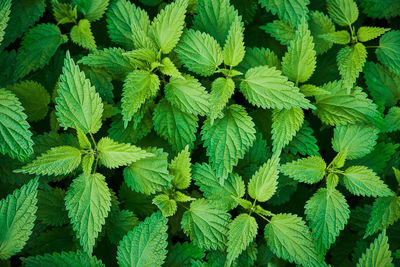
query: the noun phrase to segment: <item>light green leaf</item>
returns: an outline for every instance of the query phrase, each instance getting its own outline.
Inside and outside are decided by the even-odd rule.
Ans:
[[[235,104],[226,107],[223,118],[216,119],[211,126],[209,118],[204,123],[201,134],[204,141],[204,145],[207,149],[206,153],[210,158],[211,165],[216,171],[217,176],[220,177],[220,183],[223,184],[224,179],[226,179],[228,174],[232,171],[233,167],[237,164],[239,159],[243,158],[246,152],[251,146],[255,139],[255,126],[251,118],[243,107]],[[220,140],[224,140],[224,142],[220,142]]]
[[[255,106],[265,108],[287,109],[296,108],[311,108],[313,107],[305,97],[300,93],[298,88],[284,76],[283,76],[281,72],[274,67],[261,66],[249,69],[246,73],[245,78],[240,84],[240,89],[248,101]]]
[[[204,249],[220,250],[224,250],[227,242],[228,225],[230,221],[230,214],[212,205],[204,199],[199,199],[192,202],[189,210],[185,211],[182,217],[181,226],[186,235],[188,235],[194,244]]]
[[[37,199],[38,177],[30,181],[19,189],[14,190],[12,194],[7,195],[5,199],[0,200],[0,229],[2,229],[0,233],[0,260],[5,260],[16,254],[22,250],[32,233],[34,222],[36,218],[35,214],[37,210]]]
[[[307,17],[308,9],[307,5],[310,4],[310,0],[258,0],[262,7],[266,8],[266,10],[271,12],[272,14],[276,15],[285,22],[289,23],[292,28],[296,27],[300,24],[303,17]]]
[[[388,126],[388,132],[399,131],[400,129],[400,107],[394,107],[390,108],[388,113],[385,118],[386,125]]]
[[[101,118],[103,110],[103,104],[99,95],[84,74],[74,62],[68,51],[64,63],[63,72],[60,78],[58,93],[56,100],[56,114],[61,127],[68,128],[80,129],[85,133],[96,133],[100,128],[102,123]]]
[[[268,200],[273,196],[276,191],[278,183],[278,176],[279,172],[278,168],[279,164],[279,154],[274,154],[269,160],[260,167],[250,180],[248,184],[248,192],[250,197],[260,202],[264,202]]]
[[[74,147],[70,146],[60,146],[51,148],[51,149],[20,169],[14,171],[17,172],[26,173],[40,175],[58,175],[71,173],[74,170],[80,165],[81,161],[81,154],[80,150]]]
[[[373,203],[371,215],[368,222],[365,232],[364,238],[365,238],[383,229],[388,227],[393,224],[400,219],[400,198],[397,196],[392,196],[390,197],[385,197],[377,198]]]
[[[92,50],[96,50],[97,47],[95,41],[93,34],[91,30],[91,25],[88,19],[81,19],[78,24],[72,27],[70,34],[71,40],[75,43],[81,46],[86,49]]]
[[[186,146],[185,149],[180,152],[171,162],[168,167],[170,174],[173,176],[172,183],[177,189],[185,189],[190,186],[191,180],[191,162],[190,153],[188,149],[188,146]]]
[[[345,86],[349,88],[353,86],[361,71],[366,61],[367,55],[367,51],[365,46],[361,43],[357,43],[352,47],[345,47],[340,50],[337,55],[337,61],[339,72],[342,77]]]
[[[376,267],[380,266],[385,267],[389,267],[394,266],[392,262],[393,260],[391,256],[391,252],[389,249],[388,239],[385,229],[370,245],[368,249],[362,255],[357,264],[357,267]]]
[[[175,50],[178,54],[179,58],[185,67],[199,75],[206,76],[210,76],[216,71],[217,67],[221,64],[223,60],[223,56],[221,47],[214,38],[207,34],[196,31],[190,29],[184,33],[182,37]]]
[[[231,24],[225,44],[223,50],[224,63],[229,66],[233,67],[238,65],[242,61],[245,54],[244,37],[244,28],[242,23],[240,17],[236,17],[232,24]]]
[[[70,4],[66,3],[61,3],[57,0],[52,0],[51,2],[52,6],[53,14],[55,18],[59,25],[60,24],[75,23],[77,19],[77,6],[71,6]]]
[[[83,172],[85,175],[89,175],[91,173],[93,165],[95,158],[93,154],[87,154],[83,156],[82,161],[81,163]]]
[[[332,42],[324,40],[325,39],[320,38],[320,35],[328,33],[335,32],[335,27],[331,19],[325,14],[319,11],[311,11],[309,15],[310,16],[309,25],[310,30],[312,35],[313,35],[313,40],[315,44],[314,50],[315,49],[317,55],[320,55],[328,51],[332,46]]]
[[[257,234],[258,229],[258,225],[254,217],[244,213],[236,217],[229,225],[228,237],[227,246],[227,252],[228,252],[226,261],[226,265],[231,267],[232,262],[244,251],[255,238]]]
[[[280,61],[276,54],[272,51],[267,48],[260,48],[254,47],[252,48],[246,48],[246,52],[243,61],[238,65],[237,69],[244,73],[247,72],[248,69],[256,67],[263,66],[275,67],[279,70],[281,66]]]
[[[11,0],[6,0],[1,2],[0,5],[0,45],[3,40],[5,34],[5,30],[7,26],[7,24],[10,18],[11,4]]]
[[[78,128],[76,131],[77,131],[77,136],[79,145],[81,149],[87,149],[91,148],[91,144],[87,136]]]
[[[281,20],[275,20],[267,24],[259,27],[263,30],[268,34],[269,34],[277,40],[283,45],[289,45],[290,41],[295,39],[296,35],[296,30],[292,28],[289,24]]]
[[[172,176],[169,175],[167,167],[168,167],[167,154],[160,149],[150,148],[145,150],[148,152],[154,154],[154,156],[149,157],[141,159],[133,163],[129,166],[125,168],[123,173],[125,181],[130,188],[135,191],[149,195],[157,192],[169,187],[172,179]]]
[[[212,124],[216,118],[224,116],[222,112],[229,100],[233,94],[235,89],[235,84],[231,78],[227,78],[219,77],[213,81],[211,86],[210,101],[210,106],[213,107],[209,109],[209,117]]]
[[[322,180],[326,173],[325,172],[326,166],[327,168],[325,161],[321,157],[317,156],[311,156],[311,157],[299,159],[300,160],[290,162],[285,164],[280,167],[281,172],[286,175],[298,181],[310,184],[316,183]]]
[[[23,263],[24,261],[24,266],[29,267],[40,267],[44,266],[63,267],[67,266],[74,267],[80,266],[81,267],[105,267],[101,260],[99,260],[94,256],[89,255],[83,251],[77,250],[79,251],[73,251],[67,252],[63,251],[59,253],[55,252],[51,254],[47,254],[35,256],[33,256],[26,258],[22,258]]]
[[[90,21],[96,21],[100,19],[103,15],[107,8],[109,3],[109,0],[72,0],[72,5],[76,5],[79,11],[84,14],[84,17]]]
[[[331,32],[319,35],[319,38],[335,44],[340,44],[345,45],[351,42],[351,37],[348,31],[346,30],[340,30],[342,31]]]
[[[160,266],[163,264],[167,254],[167,231],[168,227],[167,224],[168,220],[162,216],[160,212],[155,212],[149,217],[148,217],[125,236],[119,244],[117,252],[117,258],[119,266],[126,267],[133,266],[137,267],[142,266]]]
[[[344,165],[346,161],[347,157],[347,147],[346,147],[340,151],[333,159],[331,162],[331,165],[334,167],[338,168],[342,168]]]
[[[341,26],[349,26],[357,20],[359,13],[357,5],[355,1],[351,0],[327,0],[327,7],[329,15],[332,18],[334,22]]]
[[[343,178],[343,182],[345,187],[353,194],[360,196],[370,196],[375,197],[379,196],[384,197],[393,195],[392,191],[388,187],[376,174],[375,172],[368,168],[364,166],[351,166],[345,170]]]
[[[373,27],[363,26],[358,29],[357,34],[358,40],[362,42],[366,42],[370,40],[372,40],[378,37],[386,32],[390,30],[390,28]]]
[[[396,31],[392,30],[392,31],[386,33],[380,38],[379,42],[379,46],[376,50],[376,54],[379,61],[384,65],[390,69],[390,70],[400,76],[400,31]]]
[[[68,215],[71,220],[72,226],[84,250],[90,254],[92,253],[96,238],[101,230],[107,216],[110,210],[111,204],[111,194],[103,175],[96,173],[95,174],[85,175],[82,174],[74,179],[70,187],[66,193],[65,202],[66,208],[68,211]]]
[[[307,202],[305,206],[305,212],[307,216],[307,220],[310,221],[310,226],[317,250],[324,255],[331,245],[335,242],[336,238],[346,225],[350,214],[350,210],[345,198],[340,192],[335,189],[330,189],[320,188]]]
[[[294,108],[290,109],[281,109],[283,110],[274,109],[272,113],[272,128],[271,132],[272,134],[272,139],[273,151],[278,151],[285,147],[294,137],[301,127],[304,121],[304,113],[302,109],[298,108]]]
[[[164,217],[168,217],[172,216],[176,213],[177,209],[177,205],[175,200],[170,198],[168,195],[164,194],[160,194],[153,198],[153,199],[152,203],[158,207],[161,211]]]
[[[162,60],[162,66],[159,67],[160,71],[165,75],[172,76],[170,77],[177,78],[182,78],[182,75],[178,69],[175,65],[173,61],[168,57],[164,57]]]

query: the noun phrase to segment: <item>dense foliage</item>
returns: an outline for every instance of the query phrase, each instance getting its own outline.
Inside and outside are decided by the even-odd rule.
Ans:
[[[0,0],[0,266],[7,266],[241,266],[400,266],[400,0],[394,0],[124,0]]]

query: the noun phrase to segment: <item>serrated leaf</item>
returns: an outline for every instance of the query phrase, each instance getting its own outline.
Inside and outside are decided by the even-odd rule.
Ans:
[[[388,187],[376,174],[375,172],[368,168],[364,166],[351,166],[345,170],[344,174],[343,179],[344,186],[353,194],[360,196],[370,196],[374,197],[381,196],[389,196],[393,195],[392,191]]]
[[[221,250],[225,250],[228,229],[228,225],[230,221],[230,214],[212,205],[204,199],[199,199],[192,202],[189,210],[185,211],[182,217],[181,226],[186,235],[188,235],[194,244],[204,249]]]
[[[108,137],[104,137],[100,139],[97,145],[97,148],[99,152],[98,157],[99,155],[100,163],[109,168],[116,168],[122,166],[130,165],[131,163],[135,162],[144,158],[153,156],[153,154],[145,151],[136,146],[130,144],[120,143],[114,141]]]
[[[319,38],[335,44],[341,44],[345,45],[351,42],[351,37],[348,31],[346,30],[341,30],[343,31],[339,31],[331,32],[319,35]]]
[[[170,174],[173,176],[172,183],[177,189],[185,189],[190,186],[191,180],[191,162],[190,153],[188,149],[188,146],[186,146],[185,149],[180,152],[171,162],[168,167]]]
[[[307,17],[308,9],[307,5],[310,4],[310,0],[274,0],[270,1],[266,0],[258,0],[262,7],[266,8],[266,10],[277,16],[284,21],[290,24],[291,27],[293,28],[299,25],[303,17]]]
[[[319,155],[319,149],[317,145],[317,140],[313,135],[314,132],[307,121],[304,121],[303,125],[302,126],[286,147],[285,145],[284,152],[289,151],[294,154],[298,153],[304,156],[307,155],[311,156],[318,155]]]
[[[349,26],[357,20],[359,13],[357,5],[355,1],[351,0],[328,0],[327,3],[327,7],[329,15],[335,23],[336,23],[341,26]]]
[[[268,34],[269,34],[277,40],[283,45],[289,45],[290,41],[295,39],[296,35],[296,30],[292,28],[289,24],[281,20],[275,20],[267,24],[259,27],[263,30]]]
[[[290,162],[285,164],[280,167],[280,171],[284,174],[298,181],[310,184],[316,183],[322,180],[326,173],[325,170],[327,166],[325,162],[321,157],[317,156],[311,156],[311,157],[299,159],[300,160]]]
[[[114,212],[110,212],[108,219],[108,224],[106,224],[106,229],[107,235],[109,239],[112,243],[117,245],[127,233],[139,224],[139,220],[133,212],[128,210],[118,210]]]
[[[204,123],[201,134],[204,141],[204,145],[207,149],[206,153],[210,158],[211,165],[216,171],[217,176],[220,177],[220,183],[223,184],[224,179],[226,179],[228,174],[232,171],[233,167],[237,164],[239,159],[244,157],[245,154],[255,140],[255,126],[252,120],[248,115],[246,111],[242,106],[234,104],[226,108],[224,113],[224,117],[215,120],[211,126],[209,118]]]
[[[352,87],[359,75],[366,61],[367,55],[367,51],[365,46],[361,43],[357,43],[352,47],[345,47],[340,50],[337,55],[337,60],[338,68],[343,80],[346,87]]]
[[[222,63],[223,59],[223,55],[221,47],[213,37],[205,33],[201,33],[201,32],[190,29],[184,33],[182,37],[175,50],[177,53],[179,58],[185,67],[199,75],[205,76],[209,76],[213,74],[216,70],[218,66]]]
[[[311,11],[309,15],[310,15],[309,26],[315,45],[314,49],[315,49],[317,55],[319,55],[323,54],[329,50],[332,46],[332,42],[324,40],[325,39],[320,38],[320,35],[333,32],[335,31],[335,27],[331,19],[325,14],[319,11]]]
[[[103,105],[99,95],[84,74],[74,62],[68,51],[64,63],[63,72],[60,78],[59,87],[57,91],[58,95],[56,99],[56,114],[61,127],[68,128],[80,129],[85,133],[96,133],[100,128],[102,123],[101,118],[103,110]]]
[[[66,209],[68,210],[68,216],[71,220],[72,226],[84,250],[90,254],[92,253],[96,238],[100,232],[111,207],[111,194],[106,182],[104,176],[98,173],[86,175],[82,174],[74,179],[70,187],[66,193],[65,200]]]
[[[57,0],[52,0],[51,2],[52,6],[53,14],[55,18],[59,25],[60,24],[75,23],[77,19],[77,6],[71,6],[70,4],[66,3],[61,3]]]
[[[51,149],[46,152],[35,159],[30,163],[15,171],[17,172],[40,175],[56,175],[69,174],[79,166],[81,162],[81,154],[80,150],[74,147],[70,146],[59,146]]]
[[[269,223],[265,226],[264,235],[267,242],[268,246],[277,257],[293,262],[300,265],[311,266],[324,266],[324,264],[318,261],[318,255],[308,228],[302,219],[296,215],[290,214],[278,214],[273,216]]]
[[[101,260],[99,260],[94,256],[89,255],[86,253],[79,250],[77,251],[73,251],[67,252],[63,251],[59,253],[55,252],[51,254],[47,254],[35,256],[27,257],[29,258],[22,258],[25,266],[30,267],[55,266],[54,267],[76,266],[89,267],[105,267]]]
[[[258,230],[258,225],[254,217],[247,214],[241,214],[235,218],[229,225],[228,237],[227,246],[227,252],[228,252],[226,261],[226,265],[230,266],[235,259],[240,255],[242,251],[246,249],[249,245],[255,238]]]
[[[217,118],[223,116],[222,112],[229,100],[233,94],[235,89],[235,84],[231,78],[224,78],[220,77],[215,79],[211,85],[210,102],[211,107],[209,116],[211,123]]]
[[[184,242],[185,243],[176,242],[170,250],[166,260],[165,265],[167,267],[181,266],[187,264],[193,259],[201,259],[203,258],[205,254],[203,250],[193,244],[194,243]]]
[[[365,238],[383,229],[388,227],[393,224],[400,219],[400,198],[397,196],[392,196],[390,197],[385,197],[377,198],[373,203],[371,215],[368,222],[365,232],[364,238]]]
[[[65,191],[57,187],[53,188],[54,189],[43,191],[45,190],[39,190],[37,195],[38,201],[37,205],[38,207],[37,214],[37,218],[44,223],[51,226],[60,226],[67,223],[69,221],[65,207],[64,199],[65,195]]]
[[[147,218],[127,234],[119,244],[118,246],[117,255],[118,264],[125,267],[132,266],[160,266],[163,264],[167,254],[167,231],[168,227],[167,224],[168,220],[162,216],[160,212],[156,212]]]
[[[85,175],[89,175],[91,173],[93,165],[95,158],[93,154],[87,154],[83,156],[81,163],[82,166],[82,170]]]
[[[390,69],[390,70],[400,76],[400,31],[395,31],[393,30],[386,33],[380,38],[379,42],[379,46],[376,50],[376,54],[379,61],[384,65]]]
[[[78,10],[82,13],[86,19],[92,22],[92,21],[96,21],[100,19],[102,17],[106,10],[108,6],[109,2],[109,0],[72,0],[72,4],[77,6]]]
[[[36,216],[35,214],[37,210],[37,198],[38,178],[36,178],[31,180],[20,188],[15,190],[4,199],[0,200],[0,229],[2,229],[0,236],[0,259],[5,260],[16,254],[22,250],[32,233]]]
[[[162,66],[159,68],[162,73],[166,75],[170,76],[174,78],[181,78],[182,76],[182,75],[174,63],[169,57],[166,57],[162,59]]]
[[[307,220],[310,221],[310,226],[317,250],[323,254],[327,253],[326,252],[335,241],[341,230],[343,230],[349,218],[350,210],[345,198],[340,192],[335,189],[330,189],[320,188],[307,202],[305,206],[305,211]]]
[[[7,26],[7,24],[10,18],[11,4],[11,0],[4,0],[0,5],[0,45],[2,42],[5,34],[5,30]]]
[[[357,267],[362,267],[383,266],[388,267],[393,266],[392,261],[391,252],[389,249],[388,238],[386,235],[386,231],[384,230],[373,242],[361,257],[357,263]]]
[[[272,115],[272,129],[271,131],[272,135],[272,139],[273,151],[279,151],[287,145],[294,137],[301,127],[304,121],[304,113],[302,109],[298,108],[294,108],[290,109],[281,109],[283,110],[274,109]]]
[[[177,209],[177,204],[175,200],[170,198],[168,195],[164,194],[160,194],[153,198],[153,199],[152,203],[158,207],[161,211],[164,217],[168,217],[172,216],[176,213]]]
[[[154,156],[144,158],[133,163],[129,166],[124,169],[124,179],[128,186],[134,191],[143,193],[149,195],[157,192],[169,187],[172,179],[172,176],[169,175],[167,167],[168,167],[167,154],[160,149],[150,148],[145,150],[148,152],[154,154]]]
[[[385,120],[386,124],[388,127],[387,131],[389,132],[398,131],[400,130],[400,107],[392,107],[391,109],[390,107],[388,114],[386,115]]]
[[[72,27],[70,34],[71,40],[75,43],[81,46],[86,49],[92,50],[96,50],[97,47],[96,44],[93,34],[91,30],[91,25],[88,19],[81,19],[78,24]]]
[[[366,42],[376,38],[388,31],[391,29],[389,28],[373,27],[363,26],[358,29],[357,34],[358,40],[362,42]]]
[[[238,65],[242,61],[245,54],[244,37],[244,28],[241,21],[239,17],[236,17],[232,24],[231,24],[225,44],[223,50],[224,63],[229,66],[234,67]]]
[[[91,148],[91,144],[89,140],[86,135],[78,128],[76,131],[77,131],[77,136],[79,145],[81,149],[87,149]]]
[[[248,69],[256,67],[263,66],[275,67],[280,70],[280,61],[276,54],[274,52],[267,48],[262,48],[254,47],[252,48],[246,48],[246,52],[244,57],[242,61],[238,66],[237,69],[245,73]]]

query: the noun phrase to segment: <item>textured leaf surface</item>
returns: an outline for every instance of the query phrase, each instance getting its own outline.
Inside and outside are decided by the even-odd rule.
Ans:
[[[296,27],[300,24],[303,17],[307,17],[308,9],[307,5],[310,3],[308,0],[274,0],[270,1],[266,0],[259,0],[260,4],[273,14],[277,16],[284,21],[290,24],[292,28]]]
[[[390,30],[389,28],[373,27],[363,26],[359,28],[357,32],[357,36],[359,41],[364,42],[374,39],[378,37],[386,32]]]
[[[179,189],[185,189],[190,186],[191,180],[191,163],[190,152],[188,151],[188,147],[187,147],[179,153],[171,162],[168,167],[170,173],[173,177],[172,181],[171,181],[174,186]]]
[[[281,20],[275,20],[265,25],[259,27],[276,39],[283,45],[289,45],[291,41],[295,39],[296,37],[296,30],[294,29],[288,24]]]
[[[296,161],[290,162],[282,165],[280,169],[282,173],[298,181],[311,184],[316,183],[323,179],[325,173],[326,163],[321,157],[317,156],[311,156],[311,157],[300,159]]]
[[[377,198],[374,202],[372,208],[371,216],[369,219],[364,237],[369,236],[391,225],[400,219],[400,198],[397,196],[392,196],[390,197],[385,197]]]
[[[357,267],[366,266],[364,267],[380,266],[384,266],[386,267],[393,266],[392,261],[391,252],[389,249],[388,238],[386,235],[386,231],[383,231],[373,242],[361,257],[357,263]]]
[[[328,0],[327,2],[327,6],[329,15],[335,23],[336,23],[341,26],[349,26],[357,20],[359,13],[357,5],[355,1],[351,0]]]
[[[238,17],[237,17],[231,25],[223,50],[224,63],[229,66],[237,66],[242,60],[245,54],[244,37],[244,33],[243,35],[244,29],[242,23]]]
[[[270,199],[274,194],[277,188],[278,182],[278,176],[279,172],[278,168],[279,162],[279,156],[275,155],[261,166],[257,171],[252,177],[249,182],[248,186],[248,190],[250,197],[260,202],[264,202]]]
[[[95,266],[100,267],[106,266],[94,256],[90,256],[86,253],[79,250],[78,251],[64,252],[64,251],[60,253],[56,252],[51,254],[47,254],[36,256],[32,256],[27,258],[23,258],[23,261],[26,267],[37,267],[48,266],[61,267],[68,266],[75,267],[73,266],[91,267]]]
[[[37,215],[37,219],[48,225],[55,226],[60,226],[67,223],[69,221],[65,206],[64,200],[65,196],[65,191],[57,187],[50,190],[38,190],[38,202],[37,204],[38,208]]]
[[[388,126],[388,130],[389,132],[398,131],[400,130],[400,107],[392,107],[385,118],[386,124]]]
[[[387,67],[393,72],[400,76],[400,31],[391,31],[386,33],[380,38],[379,42],[379,46],[376,50],[376,54],[380,62]]]
[[[7,26],[7,24],[10,18],[11,0],[4,0],[0,5],[0,44],[1,44],[4,38],[5,32],[5,30]]]
[[[331,19],[325,14],[319,11],[311,11],[309,15],[310,15],[309,27],[311,32],[313,36],[313,40],[315,44],[314,48],[317,54],[318,55],[322,54],[326,52],[331,48],[333,44],[331,42],[319,37],[319,35],[328,33],[333,32],[335,31],[335,27]]]
[[[233,94],[235,89],[235,84],[231,78],[225,78],[219,77],[213,81],[211,86],[210,101],[210,113],[209,115],[211,123],[217,118],[223,115],[221,111],[224,109],[229,100]]]
[[[177,204],[175,200],[170,198],[168,195],[164,194],[160,194],[155,197],[154,198],[152,202],[155,205],[160,209],[164,217],[168,217],[173,215],[176,213],[177,209]]]
[[[361,43],[357,43],[352,47],[345,47],[340,50],[337,55],[337,60],[339,71],[344,81],[345,86],[352,87],[359,75],[366,61],[367,55],[367,51],[365,46]]]
[[[70,33],[71,39],[73,42],[81,46],[86,49],[93,50],[97,48],[93,34],[91,30],[91,25],[88,19],[83,19],[79,21],[78,25],[73,26]]]
[[[291,109],[273,110],[272,117],[272,129],[271,131],[272,135],[272,139],[273,151],[278,151],[285,147],[294,137],[301,127],[304,121],[304,113],[302,109],[298,108],[293,108]]]

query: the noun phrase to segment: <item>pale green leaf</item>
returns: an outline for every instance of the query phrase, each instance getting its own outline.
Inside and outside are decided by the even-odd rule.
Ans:
[[[93,154],[88,154],[84,155],[81,162],[82,168],[82,170],[85,175],[89,175],[91,173],[94,161],[95,161],[95,158]]]
[[[330,18],[325,14],[319,11],[311,11],[309,15],[310,15],[309,26],[315,45],[314,49],[315,49],[317,55],[323,54],[324,53],[328,51],[332,46],[332,42],[328,41],[325,40],[319,37],[320,35],[333,32],[335,31],[335,26]]]
[[[258,0],[262,7],[266,8],[266,10],[271,12],[272,14],[276,15],[285,22],[289,23],[292,28],[293,28],[299,25],[304,17],[307,17],[308,9],[307,5],[310,4],[310,0]]]
[[[357,5],[355,1],[351,0],[327,0],[327,7],[330,18],[331,17],[334,22],[341,26],[349,26],[357,20],[359,13]]]
[[[301,127],[304,121],[304,113],[302,109],[298,108],[294,108],[290,109],[284,109],[280,110],[274,109],[272,115],[272,129],[271,131],[272,135],[272,139],[273,151],[278,151],[285,147],[294,137]]]
[[[60,24],[75,23],[77,19],[77,6],[74,7],[67,3],[61,3],[57,0],[53,0],[51,1],[52,5],[53,14],[58,24]]]
[[[83,251],[77,250],[79,251],[73,251],[67,252],[63,251],[59,253],[55,252],[51,254],[37,255],[39,256],[33,256],[26,258],[22,258],[23,263],[24,261],[24,266],[29,267],[41,267],[45,266],[60,267],[70,266],[71,267],[105,267],[101,260],[99,260],[94,256],[89,255]]]
[[[268,34],[269,34],[277,40],[283,45],[289,45],[290,41],[295,39],[296,35],[296,30],[292,28],[289,24],[281,20],[275,20],[267,24],[259,27],[263,30]]]
[[[350,43],[351,37],[348,31],[346,30],[340,30],[342,31],[331,32],[319,35],[319,38],[335,44],[340,44],[345,45],[349,43]]]
[[[77,131],[77,136],[79,145],[81,149],[89,149],[91,148],[91,144],[87,136],[78,128],[76,131]]]
[[[357,43],[352,47],[345,47],[340,50],[337,55],[337,61],[339,72],[342,77],[345,86],[349,88],[353,86],[361,71],[366,61],[367,55],[367,51],[365,46],[361,43]]]
[[[91,25],[88,19],[81,19],[78,24],[72,27],[70,34],[71,40],[75,43],[86,49],[92,50],[96,50],[97,47],[95,41],[93,34],[91,30]]]
[[[182,75],[174,63],[169,57],[166,57],[162,59],[162,66],[159,67],[160,71],[164,74],[170,76],[174,78],[181,78],[182,76]]]
[[[161,211],[164,217],[168,217],[172,216],[176,213],[177,209],[177,205],[175,200],[170,198],[168,195],[164,194],[160,194],[153,198],[152,203],[158,207]]]
[[[185,189],[190,186],[191,180],[191,162],[190,153],[188,149],[188,146],[186,146],[185,149],[180,152],[171,162],[168,167],[170,174],[173,176],[172,183],[177,189]]]
[[[376,38],[388,31],[391,29],[389,28],[373,27],[363,26],[359,28],[357,32],[357,36],[359,41],[364,42],[375,39]]]
[[[211,87],[210,100],[210,106],[213,107],[209,109],[209,117],[212,124],[216,118],[224,116],[222,112],[229,100],[233,94],[235,89],[235,84],[231,78],[227,78],[219,77],[212,82]]]
[[[316,183],[322,180],[325,175],[326,163],[321,157],[317,156],[311,156],[311,157],[299,159],[300,160],[290,162],[285,164],[280,167],[280,171],[284,174],[298,181],[310,184]]]
[[[379,42],[379,46],[376,50],[376,54],[379,61],[384,65],[390,69],[390,70],[400,76],[400,31],[393,30],[386,33],[380,38]]]
[[[240,17],[236,17],[232,24],[231,24],[230,28],[223,50],[224,63],[229,66],[234,67],[238,65],[242,61],[245,54],[244,37],[244,29],[243,24],[240,19]]]
[[[371,215],[368,222],[365,232],[364,238],[369,236],[383,229],[388,227],[393,224],[400,219],[400,198],[397,196],[392,196],[390,197],[385,197],[377,198],[373,203]]]
[[[362,255],[357,264],[357,267],[390,267],[394,266],[392,262],[393,260],[391,255],[391,251],[389,249],[388,239],[385,229],[370,245],[368,249]]]

